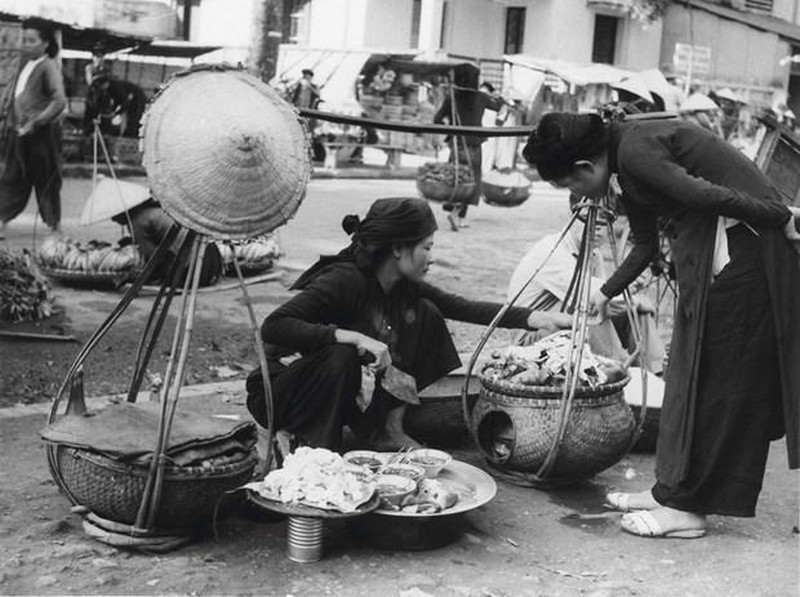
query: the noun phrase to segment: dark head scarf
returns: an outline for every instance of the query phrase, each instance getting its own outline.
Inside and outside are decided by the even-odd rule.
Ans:
[[[352,262],[363,269],[376,265],[377,258],[386,250],[394,245],[413,244],[431,235],[438,227],[432,211],[426,200],[415,198],[385,198],[374,201],[363,220],[356,215],[346,215],[342,222],[342,227],[347,234],[351,236],[351,244],[336,255],[322,257],[310,268],[303,273],[293,285],[291,289],[301,289],[308,285],[326,266],[339,262]]]
[[[562,179],[571,174],[575,163],[581,160],[593,160],[606,150],[608,139],[608,128],[599,115],[591,114],[550,113],[543,116],[529,138],[522,152],[523,156],[531,166],[535,164],[542,179],[549,181]]]

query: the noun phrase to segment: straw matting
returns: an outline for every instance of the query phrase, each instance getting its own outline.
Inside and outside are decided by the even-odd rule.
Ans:
[[[175,76],[156,97],[147,112],[143,127],[144,163],[153,194],[170,216],[185,227],[216,238],[241,239],[265,234],[286,223],[295,213],[304,196],[311,169],[306,135],[295,111],[264,83],[242,71],[218,69],[192,71]]]

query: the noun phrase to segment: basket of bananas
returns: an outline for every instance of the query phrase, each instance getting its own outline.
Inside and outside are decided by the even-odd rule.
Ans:
[[[475,188],[475,182],[472,170],[467,166],[463,164],[456,165],[451,163],[430,162],[419,167],[416,181],[418,190],[422,196],[431,201],[444,202],[463,202],[471,196]]]
[[[235,276],[234,260],[238,262],[243,275],[256,275],[270,270],[281,254],[278,242],[272,235],[270,234],[245,241],[236,241],[229,243],[217,243],[223,263],[223,269],[226,275]]]
[[[37,253],[37,260],[42,272],[52,279],[67,283],[72,282],[85,284],[110,283],[117,285],[135,277],[145,264],[142,256],[132,243],[124,246],[93,240],[85,243],[65,237],[50,236],[42,243]]]

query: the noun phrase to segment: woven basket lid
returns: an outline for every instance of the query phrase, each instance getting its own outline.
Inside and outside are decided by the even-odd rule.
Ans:
[[[304,196],[311,169],[306,134],[295,110],[279,97],[277,93],[256,78],[238,70],[215,68],[189,71],[175,76],[152,102],[145,116],[143,129],[144,161],[152,193],[169,215],[185,227],[216,238],[241,239],[268,233],[287,222],[295,213]]]

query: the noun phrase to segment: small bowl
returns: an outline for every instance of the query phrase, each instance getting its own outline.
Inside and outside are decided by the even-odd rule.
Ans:
[[[398,475],[412,479],[415,483],[419,483],[425,476],[425,468],[417,464],[405,463],[388,464],[380,470],[382,474],[391,475]]]
[[[348,464],[364,467],[374,473],[378,471],[384,464],[384,460],[378,452],[367,450],[356,450],[345,453],[343,456],[344,461]]]
[[[417,483],[408,477],[400,475],[381,474],[377,476],[376,485],[376,491],[384,504],[394,508],[399,508],[403,500],[417,490]]]
[[[419,466],[425,469],[425,478],[435,478],[441,471],[453,458],[446,452],[434,449],[419,449],[411,452],[407,460],[412,464]]]

